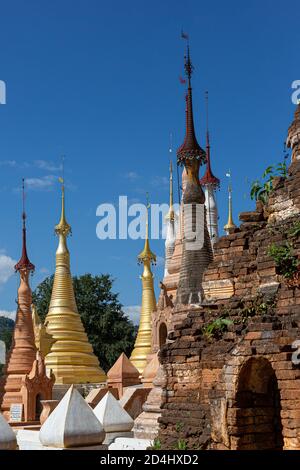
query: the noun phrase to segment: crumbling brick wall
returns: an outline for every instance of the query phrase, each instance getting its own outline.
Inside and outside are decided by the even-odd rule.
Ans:
[[[274,189],[266,206],[258,203],[255,211],[240,214],[241,225],[233,234],[221,238],[215,245],[214,261],[210,264],[204,275],[204,281],[224,281],[233,287],[229,298],[206,299],[200,308],[191,309],[187,317],[168,338],[172,341],[161,350],[160,358],[166,372],[166,385],[164,389],[159,438],[163,448],[238,449],[300,449],[300,366],[291,358],[295,356],[295,340],[300,340],[300,294],[298,272],[293,279],[288,280],[282,275],[268,251],[272,243],[279,244],[292,243],[294,256],[300,259],[300,235],[291,235],[300,218],[300,162],[294,162],[289,169],[289,178],[274,180]]]

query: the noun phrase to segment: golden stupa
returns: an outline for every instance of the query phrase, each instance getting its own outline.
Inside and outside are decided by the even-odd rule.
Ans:
[[[45,361],[47,369],[52,369],[56,379],[56,384],[100,383],[106,381],[106,375],[99,365],[99,361],[93,352],[92,346],[90,345],[79,315],[76,305],[70,269],[70,257],[66,240],[71,231],[71,226],[66,222],[65,213],[64,182],[61,178],[62,186],[62,205],[61,216],[59,224],[55,227],[55,231],[59,238],[59,242],[56,254],[56,266],[53,287],[49,309],[45,322],[47,332],[52,338],[52,343],[50,351],[46,356]]]
[[[150,205],[147,204],[146,232],[144,249],[142,251],[138,256],[138,261],[143,264],[144,268],[141,278],[142,282],[142,301],[139,328],[133,351],[131,355],[130,360],[134,366],[138,369],[141,375],[147,363],[147,356],[151,353],[152,337],[152,312],[156,310],[156,302],[153,281],[153,275],[151,271],[151,264],[156,262],[156,255],[150,250],[149,241],[149,223],[148,221],[149,217],[148,212]]]
[[[232,190],[231,183],[229,183],[228,190],[228,219],[227,223],[224,227],[224,230],[228,236],[236,227],[236,226],[233,221],[232,204]]]
[[[35,340],[35,344],[37,349],[41,352],[43,357],[44,357],[49,353],[51,348],[52,340],[51,335],[47,334],[46,327],[42,322],[39,316],[35,305],[33,303],[31,306],[32,314],[32,318]]]

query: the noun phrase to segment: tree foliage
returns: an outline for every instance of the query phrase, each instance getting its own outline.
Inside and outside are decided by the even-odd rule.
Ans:
[[[288,242],[284,243],[286,244],[278,245],[272,243],[268,249],[268,255],[272,257],[275,262],[278,274],[279,274],[288,279],[291,279],[299,269],[299,260],[294,254],[292,245]]]
[[[136,329],[133,324],[127,317],[122,310],[122,306],[118,299],[118,295],[112,292],[113,281],[110,275],[93,276],[89,273],[78,277],[73,277],[73,283],[77,307],[90,342],[93,347],[94,352],[97,356],[102,367],[106,372],[111,367],[122,352],[129,356],[133,348],[136,334]],[[51,297],[54,276],[46,278],[33,292],[33,301],[36,306],[40,318],[44,321],[48,310]]]

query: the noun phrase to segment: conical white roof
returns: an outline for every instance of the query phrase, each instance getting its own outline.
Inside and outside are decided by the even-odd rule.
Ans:
[[[15,434],[10,426],[5,419],[1,413],[0,414],[0,450],[12,450],[16,449],[17,443]]]
[[[105,431],[108,432],[131,431],[133,426],[134,422],[130,415],[124,410],[120,404],[110,392],[107,393],[98,404],[93,411],[94,413],[101,423]]]
[[[42,426],[40,430],[39,436],[41,443],[45,446],[60,447],[65,448],[69,447],[84,446],[100,444],[103,442],[105,435],[103,427],[87,403],[73,385],[72,385],[54,410]]]

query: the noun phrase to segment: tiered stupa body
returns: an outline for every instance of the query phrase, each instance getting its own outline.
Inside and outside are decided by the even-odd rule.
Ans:
[[[186,133],[184,142],[177,152],[177,163],[184,166],[186,170],[187,178],[186,186],[183,197],[183,249],[176,303],[185,305],[190,304],[199,304],[202,300],[203,296],[201,283],[203,273],[206,268],[212,259],[212,249],[206,221],[205,198],[202,188],[199,181],[199,168],[201,163],[205,162],[206,158],[205,152],[199,145],[195,135],[193,115],[192,99],[191,76],[193,67],[190,60],[189,47],[188,48],[185,65],[185,69],[188,79],[187,107],[186,120]],[[191,228],[196,228],[196,237],[191,235]],[[201,239],[204,241],[201,245]]]
[[[167,227],[165,245],[165,264],[164,277],[168,276],[168,268],[170,264],[174,252],[175,246],[177,226],[177,216],[175,213],[173,205],[173,179],[172,162],[170,162],[170,193],[169,210],[166,216],[166,221]]]
[[[55,375],[57,384],[99,383],[106,380],[105,374],[99,365],[99,361],[95,355],[87,337],[78,312],[75,299],[70,268],[70,256],[66,241],[71,229],[65,218],[64,185],[62,187],[62,209],[61,218],[59,224],[55,227],[55,231],[59,238],[59,242],[56,254],[56,267],[52,294],[48,313],[45,322],[47,328],[47,332],[52,338],[51,350],[47,355],[45,360],[47,369],[52,369]]]
[[[183,198],[186,185],[187,181],[187,175],[186,170],[184,167],[181,176],[182,178],[181,183],[182,191],[179,211],[176,230],[176,236],[175,240],[173,253],[171,258],[168,262],[168,273],[164,277],[163,282],[167,290],[169,296],[171,296],[174,301],[176,297],[179,280],[180,269],[182,257],[183,241],[182,237],[183,233]],[[185,112],[186,116],[186,125],[187,127],[188,99],[187,94],[185,98],[186,106]]]
[[[161,286],[161,290],[157,304],[157,308],[152,314],[152,352],[156,353],[162,346],[166,342],[168,334],[181,319],[172,313],[176,296],[179,279],[180,269],[182,257],[182,228],[183,220],[182,213],[183,205],[181,201],[178,214],[175,213],[173,206],[173,200],[170,196],[170,209],[167,218],[168,229],[166,243],[166,256],[164,277]],[[182,189],[184,193],[186,181],[186,172],[184,168],[182,175]],[[174,225],[171,223],[174,216]],[[169,195],[172,195],[171,190]]]
[[[26,239],[25,212],[23,212],[23,240],[22,255],[19,261],[15,266],[15,270],[20,274],[20,283],[18,291],[17,309],[12,348],[8,356],[7,364],[4,372],[5,376],[4,383],[4,393],[1,406],[1,410],[8,421],[10,417],[10,406],[13,404],[20,404],[23,402],[21,389],[23,380],[31,371],[34,362],[36,358],[37,349],[36,348],[33,328],[31,307],[32,299],[32,294],[29,282],[29,275],[33,272],[35,267],[30,261],[27,254]]]
[[[172,296],[173,300],[176,298],[177,290],[179,280],[180,268],[182,259],[183,239],[182,241],[183,225],[183,197],[186,185],[187,177],[185,167],[182,173],[182,192],[180,209],[178,218],[177,222],[175,243],[174,244],[174,250],[171,258],[168,264],[168,273],[164,277],[163,283],[166,287],[168,294]]]
[[[300,102],[299,102],[296,109],[294,120],[288,130],[287,146],[292,149],[292,162],[293,162],[300,159]]]
[[[156,255],[151,251],[149,243],[149,214],[148,216],[149,204],[147,208],[146,233],[144,249],[138,256],[138,261],[143,264],[143,273],[141,277],[142,283],[142,301],[139,328],[133,351],[131,355],[130,360],[135,367],[142,373],[147,363],[147,356],[151,353],[152,337],[152,312],[156,310],[156,302],[153,281],[153,275],[151,269],[151,264],[156,262]]]
[[[205,199],[206,215],[207,226],[212,246],[217,242],[219,238],[218,225],[218,211],[215,191],[211,185],[205,185],[204,188]]]

